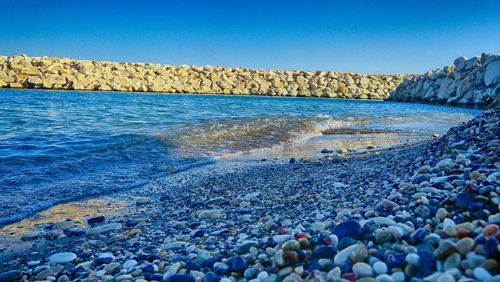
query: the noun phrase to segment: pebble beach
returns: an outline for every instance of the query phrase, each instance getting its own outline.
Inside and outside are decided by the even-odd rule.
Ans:
[[[311,160],[291,159],[286,161],[268,160],[235,163],[219,168],[217,164],[159,180],[146,186],[121,194],[128,200],[130,208],[117,214],[88,217],[82,223],[69,220],[45,224],[43,231],[26,233],[18,239],[29,244],[25,249],[13,250],[2,244],[0,282],[23,280],[30,281],[254,281],[500,281],[499,251],[500,153],[500,111],[497,107],[482,113],[465,124],[452,128],[444,135],[424,143],[348,155],[326,152],[324,158]]]

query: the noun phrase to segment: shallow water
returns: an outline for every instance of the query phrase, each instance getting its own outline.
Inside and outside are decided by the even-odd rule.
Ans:
[[[265,155],[285,157],[299,153],[306,155],[327,147],[334,150],[340,147],[375,145],[390,145],[410,139],[416,141],[428,138],[434,133],[443,133],[450,127],[466,120],[477,114],[476,110],[427,105],[371,101],[250,96],[186,95],[167,95],[99,92],[15,90],[3,89],[0,93],[0,226],[8,222],[19,220],[39,210],[63,201],[136,187],[158,177],[216,160],[242,155],[261,157]]]

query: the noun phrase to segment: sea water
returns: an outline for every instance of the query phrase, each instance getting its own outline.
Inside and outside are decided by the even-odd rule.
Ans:
[[[137,187],[160,177],[201,165],[230,158],[247,157],[258,159],[268,157],[287,158],[294,155],[319,156],[321,148],[355,150],[366,145],[388,146],[400,143],[430,139],[433,133],[443,134],[450,127],[466,121],[479,112],[475,110],[431,105],[356,100],[253,96],[193,95],[97,92],[24,90],[2,89],[0,93],[0,226],[27,216],[61,202]]]

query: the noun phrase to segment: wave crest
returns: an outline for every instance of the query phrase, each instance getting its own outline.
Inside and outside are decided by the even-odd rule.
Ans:
[[[276,147],[286,144],[306,141],[311,138],[325,134],[330,134],[333,130],[341,128],[350,128],[354,126],[367,123],[367,120],[359,118],[350,118],[339,120],[327,115],[319,115],[311,117],[298,117],[268,116],[256,118],[221,119],[207,123],[202,125],[192,126],[166,134],[158,134],[157,136],[161,141],[180,149],[185,153],[206,154],[212,156],[249,152],[260,149]]]

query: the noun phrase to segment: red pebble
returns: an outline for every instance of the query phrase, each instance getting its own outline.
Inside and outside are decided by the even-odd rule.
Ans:
[[[282,228],[281,226],[278,230],[278,234],[281,235],[283,235],[287,233],[286,230],[287,229]]]
[[[457,233],[457,238],[459,239],[467,237],[473,237],[474,233],[472,231],[463,229],[462,230],[458,230]]]
[[[308,233],[298,232],[300,233],[296,233],[295,236],[296,239],[302,239],[300,238],[310,239],[311,237]]]
[[[478,189],[477,188],[473,183],[468,182],[465,186],[464,189],[465,192],[473,193],[477,192]]]
[[[356,278],[356,274],[351,272],[352,273],[347,273],[343,274],[343,276],[342,277],[347,280],[352,281],[352,282],[356,280],[357,276]]]
[[[494,224],[490,224],[485,227],[483,231],[483,235],[484,237],[488,237],[494,235],[499,231],[500,227],[498,225]]]

